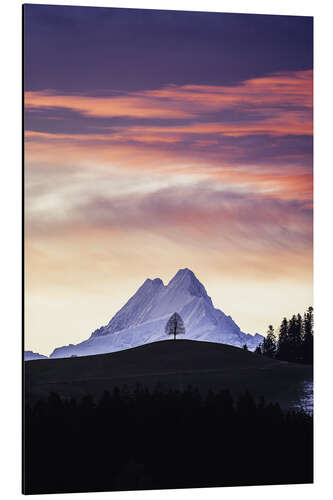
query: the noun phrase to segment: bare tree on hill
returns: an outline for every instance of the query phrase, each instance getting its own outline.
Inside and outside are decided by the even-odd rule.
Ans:
[[[166,334],[169,335],[173,335],[175,341],[177,335],[185,333],[185,329],[183,321],[180,315],[176,312],[169,318],[169,319],[166,325],[165,330]]]

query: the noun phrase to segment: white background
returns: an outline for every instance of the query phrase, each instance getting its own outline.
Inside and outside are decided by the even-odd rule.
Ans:
[[[301,15],[315,15],[315,304],[316,365],[315,376],[315,485],[309,485],[186,490],[172,490],[116,493],[76,494],[75,498],[101,498],[109,496],[114,500],[167,499],[217,499],[223,497],[231,500],[244,498],[248,500],[301,498],[306,499],[325,499],[332,496],[333,464],[332,456],[333,450],[332,430],[333,422],[332,386],[333,354],[333,282],[332,264],[333,256],[333,211],[332,140],[333,46],[332,4],[327,1],[281,1],[236,0],[224,1],[210,0],[100,1],[40,1],[34,2],[41,4],[86,5],[249,13]],[[1,181],[0,208],[1,223],[0,266],[1,341],[0,376],[1,385],[0,402],[0,461],[0,493],[3,499],[19,498],[21,494],[21,283],[21,17],[21,1],[8,0],[1,5],[1,57],[0,61],[1,107],[0,123],[1,135],[0,177]],[[239,456],[239,468],[247,467]],[[52,495],[52,499],[65,498],[59,495]]]

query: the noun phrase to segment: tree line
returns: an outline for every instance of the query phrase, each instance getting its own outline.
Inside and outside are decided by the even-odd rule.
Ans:
[[[312,417],[300,410],[285,412],[276,403],[266,403],[264,399],[257,400],[248,392],[234,396],[227,390],[211,392],[204,396],[196,388],[190,387],[181,392],[177,390],[162,391],[156,388],[153,392],[139,385],[134,390],[114,388],[111,392],[106,391],[99,401],[88,395],[79,398],[65,399],[54,393],[32,405],[25,408],[24,490],[27,494],[47,493],[224,486],[299,483],[312,483]]]
[[[288,320],[285,316],[281,323],[278,333],[276,334],[272,325],[269,325],[267,335],[261,344],[256,348],[255,353],[259,355],[263,355],[280,360],[299,363],[309,364],[313,364],[313,307],[309,307],[302,317],[300,314],[294,315]]]

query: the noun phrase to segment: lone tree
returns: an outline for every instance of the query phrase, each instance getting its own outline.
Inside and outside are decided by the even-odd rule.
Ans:
[[[172,335],[174,336],[174,340],[176,340],[176,335],[183,334],[185,333],[185,329],[183,321],[180,315],[176,312],[169,318],[169,319],[166,325],[165,330],[166,334],[168,335]]]

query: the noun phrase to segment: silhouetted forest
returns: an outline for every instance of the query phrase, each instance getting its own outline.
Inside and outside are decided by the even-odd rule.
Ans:
[[[287,361],[308,364],[313,364],[313,308],[309,307],[302,317],[300,314],[294,315],[288,320],[284,317],[279,328],[278,336],[276,336],[273,326],[269,325],[266,337],[262,343],[256,348],[255,352],[260,355],[264,355],[269,357]]]
[[[81,492],[92,491],[250,485],[297,483],[308,483],[313,481],[313,418],[301,411],[283,413],[278,404],[266,404],[264,400],[256,401],[247,391],[235,401],[227,389],[217,393],[210,392],[203,398],[198,390],[190,387],[183,393],[173,389],[167,393],[156,389],[151,393],[139,385],[131,394],[125,386],[120,390],[116,387],[112,393],[106,392],[100,400],[95,402],[89,395],[78,399],[65,400],[53,393],[47,399],[25,408],[25,493]]]

